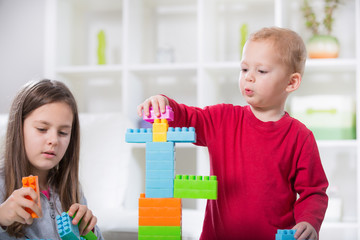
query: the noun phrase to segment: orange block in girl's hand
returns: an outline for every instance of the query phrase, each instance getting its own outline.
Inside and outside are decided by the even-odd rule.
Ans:
[[[37,201],[36,203],[39,207],[41,209],[40,197],[40,193],[38,181],[38,176],[31,176],[27,177],[23,177],[22,180],[23,187],[30,187],[36,192],[38,197],[37,196]],[[29,208],[25,208],[26,211],[31,214],[32,218],[39,218],[35,212],[34,212]],[[26,196],[27,199],[32,200],[30,196]]]

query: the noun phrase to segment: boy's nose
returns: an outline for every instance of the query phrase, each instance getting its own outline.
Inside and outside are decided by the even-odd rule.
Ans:
[[[255,79],[251,71],[248,71],[245,76],[245,80],[250,82],[254,82],[255,80]]]

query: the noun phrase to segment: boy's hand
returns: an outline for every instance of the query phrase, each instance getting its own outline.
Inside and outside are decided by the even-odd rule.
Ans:
[[[16,190],[11,194],[7,200],[0,205],[0,226],[9,226],[15,222],[18,222],[24,224],[29,224],[29,225],[33,223],[33,219],[31,216],[31,214],[26,211],[25,208],[29,208],[35,212],[39,217],[42,217],[42,213],[41,209],[35,202],[40,201],[35,191],[29,187],[21,188]],[[30,196],[33,200],[26,199],[26,196]]]
[[[97,218],[93,215],[91,210],[88,209],[86,205],[82,205],[77,203],[74,203],[70,208],[68,212],[69,216],[73,217],[75,213],[75,216],[72,221],[72,224],[77,225],[80,221],[79,227],[79,231],[80,235],[85,235],[89,233],[95,226],[97,222]]]
[[[294,239],[305,240],[317,240],[317,233],[313,226],[310,223],[306,222],[301,222],[297,224],[292,228],[297,230],[294,236],[296,238]]]
[[[144,115],[147,116],[149,116],[149,108],[152,106],[154,113],[158,118],[160,116],[160,112],[164,114],[166,110],[166,106],[169,105],[169,102],[167,98],[161,95],[155,95],[145,100],[142,104],[138,105],[137,110],[139,116],[141,117],[142,115],[142,111],[144,111]]]

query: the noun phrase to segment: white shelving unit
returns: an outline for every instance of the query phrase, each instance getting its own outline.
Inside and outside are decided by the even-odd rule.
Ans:
[[[121,112],[137,125],[139,119],[136,113],[136,106],[149,96],[160,93],[166,94],[180,102],[201,107],[222,102],[237,104],[245,104],[238,89],[238,78],[240,67],[240,25],[247,24],[250,33],[263,27],[270,26],[288,27],[300,33],[305,40],[311,36],[304,26],[304,22],[300,10],[301,0],[102,0],[47,0],[46,40],[46,77],[64,80],[75,93],[81,112]],[[335,18],[334,35],[340,40],[341,50],[339,59],[308,60],[304,79],[300,90],[293,95],[337,94],[350,95],[360,102],[360,0],[346,0],[336,11]],[[360,141],[355,140],[318,141],[323,163],[330,182],[330,187],[337,186],[343,203],[341,220],[335,222],[325,221],[321,233],[322,238],[336,239],[360,239]],[[179,148],[177,158],[177,173],[208,175],[209,169],[207,149],[186,145]],[[96,35],[99,30],[104,30],[106,38],[106,65],[97,65],[97,40]],[[189,201],[183,205],[199,218],[197,223],[201,226],[205,200]],[[132,149],[136,167],[141,165],[145,150],[144,146],[137,146]],[[135,203],[144,186],[141,185],[132,189],[129,195]],[[357,126],[360,126],[360,105],[356,104]],[[128,207],[136,210],[136,206],[129,200]],[[202,229],[197,229],[193,235],[199,234]],[[138,178],[144,178],[140,169]],[[359,127],[356,136],[360,136]]]

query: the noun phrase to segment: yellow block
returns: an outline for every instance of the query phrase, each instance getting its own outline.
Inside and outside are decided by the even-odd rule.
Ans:
[[[169,125],[168,126],[168,121],[165,119],[155,119],[153,125],[153,142],[167,142],[167,133]]]

